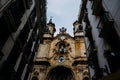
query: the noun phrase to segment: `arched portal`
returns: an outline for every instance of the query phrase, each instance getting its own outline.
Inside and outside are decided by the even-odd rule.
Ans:
[[[46,80],[75,80],[74,75],[72,70],[66,67],[62,66],[58,66],[54,68],[49,71],[47,75]]]

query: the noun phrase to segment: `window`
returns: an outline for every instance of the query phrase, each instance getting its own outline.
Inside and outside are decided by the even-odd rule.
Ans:
[[[8,27],[10,27],[7,23],[3,16],[1,17],[0,18],[0,38],[1,36],[0,41],[0,49],[3,47],[10,34],[10,31]]]
[[[36,12],[36,8],[34,7],[33,11],[31,13],[30,17],[33,27],[35,26],[35,22]]]
[[[62,62],[60,63],[64,62],[64,56],[60,56],[58,62]]]
[[[25,43],[28,37],[30,29],[29,30],[29,26],[28,22],[27,22],[21,31],[20,35],[18,37],[21,41],[23,46],[24,44],[25,46]]]
[[[25,9],[24,5],[23,0],[16,0],[15,2],[10,5],[9,10],[10,10],[15,22],[17,28],[19,26],[21,22],[21,18],[23,15],[25,11]]]

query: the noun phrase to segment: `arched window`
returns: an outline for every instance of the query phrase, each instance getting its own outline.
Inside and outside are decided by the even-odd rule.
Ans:
[[[58,66],[54,68],[49,71],[45,80],[75,80],[73,71],[69,68],[62,66]]]

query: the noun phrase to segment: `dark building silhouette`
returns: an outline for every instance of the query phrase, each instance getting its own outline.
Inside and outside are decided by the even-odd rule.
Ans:
[[[88,61],[91,80],[120,80],[120,44],[120,14],[120,7],[118,3],[120,3],[120,1],[118,0],[82,0],[81,3],[79,15],[78,19],[81,24],[83,25],[85,38],[87,53],[86,53],[88,57]]]
[[[27,80],[28,76],[29,78],[29,73],[31,72],[33,63],[34,56],[36,53],[38,47],[37,43],[42,43],[42,36],[44,28],[46,25],[46,0],[0,0],[0,38],[0,80]]]

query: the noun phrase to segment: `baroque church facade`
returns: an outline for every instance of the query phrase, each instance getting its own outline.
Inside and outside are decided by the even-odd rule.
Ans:
[[[76,21],[73,23],[74,29],[73,27],[74,37],[70,36],[66,31],[67,29],[63,27],[59,30],[59,34],[58,34],[55,36],[53,36],[56,30],[55,28],[55,24],[52,21],[52,19],[50,19],[49,23],[48,23],[45,31],[43,37],[44,39],[42,44],[39,44],[39,46],[38,50],[34,59],[34,64],[33,69],[30,75],[29,80],[88,80],[89,78],[89,74],[87,62],[86,51],[84,40],[82,25],[79,24],[78,21]]]

